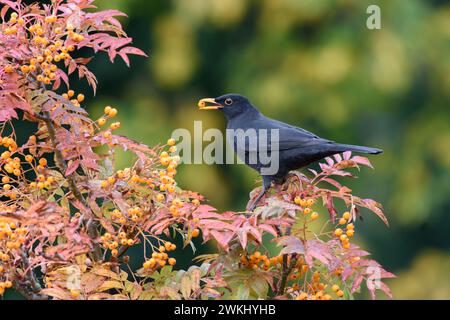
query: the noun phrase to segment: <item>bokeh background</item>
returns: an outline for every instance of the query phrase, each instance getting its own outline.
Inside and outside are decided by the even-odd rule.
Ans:
[[[199,98],[234,92],[246,95],[267,115],[308,129],[333,140],[380,147],[386,151],[382,156],[371,158],[376,169],[362,171],[359,179],[349,184],[358,194],[376,199],[384,204],[391,226],[387,229],[380,220],[366,212],[360,228],[358,241],[373,254],[374,258],[399,276],[390,282],[396,299],[450,299],[450,5],[449,1],[427,0],[179,0],[100,0],[96,3],[102,8],[116,8],[128,13],[129,19],[123,20],[127,31],[135,40],[135,45],[149,53],[149,59],[135,58],[130,70],[120,61],[111,67],[106,57],[95,60],[91,66],[98,75],[100,86],[98,94],[89,106],[91,113],[100,115],[105,104],[113,104],[120,109],[121,132],[151,145],[165,141],[175,128],[192,129],[194,120],[202,120],[205,129],[210,127],[225,128],[225,121],[220,113],[198,111],[195,104]],[[179,184],[184,188],[201,192],[220,210],[242,210],[247,202],[249,191],[257,185],[257,175],[248,167],[235,165],[184,165],[179,168]],[[372,3],[381,7],[382,30],[366,29],[366,9]]]
[[[92,61],[91,68],[98,76],[100,86],[96,97],[88,102],[90,113],[100,116],[105,105],[114,105],[119,109],[120,133],[151,145],[164,142],[175,128],[192,129],[194,120],[202,120],[204,128],[226,128],[221,113],[197,111],[196,103],[199,98],[233,92],[246,95],[267,115],[302,127],[336,141],[380,147],[386,151],[383,155],[371,158],[376,170],[364,169],[359,178],[348,184],[357,194],[376,199],[383,203],[391,224],[389,228],[368,212],[363,212],[364,222],[359,224],[358,241],[387,269],[397,274],[399,278],[388,281],[397,299],[450,299],[450,14],[450,2],[442,0],[153,0],[97,0],[98,7],[119,9],[130,15],[123,22],[127,31],[135,40],[134,44],[148,52],[149,58],[134,58],[130,70],[120,61],[111,66],[105,55]],[[201,192],[219,210],[242,210],[247,202],[249,191],[258,185],[257,176],[250,168],[238,165],[185,165],[180,167],[178,181],[181,187]],[[366,9],[371,3],[381,6],[382,30],[366,29]],[[125,154],[119,160],[124,167],[129,160]],[[84,84],[80,82],[78,90],[89,92]]]

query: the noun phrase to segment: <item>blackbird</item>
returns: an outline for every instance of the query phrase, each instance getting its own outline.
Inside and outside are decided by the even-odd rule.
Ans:
[[[250,208],[251,212],[273,182],[279,184],[284,182],[285,178],[291,170],[299,169],[324,158],[335,154],[347,151],[369,154],[379,154],[383,152],[381,149],[337,143],[320,137],[308,131],[267,117],[258,111],[246,97],[238,94],[228,94],[215,98],[206,98],[199,101],[197,106],[202,110],[221,110],[227,119],[227,135],[228,141],[232,140],[234,150],[243,162],[260,173],[263,182],[262,190]],[[229,132],[253,132],[253,134],[244,135],[244,140],[240,139],[239,134],[234,134],[230,139]],[[273,167],[273,163],[268,163],[267,159],[270,159],[278,165]]]

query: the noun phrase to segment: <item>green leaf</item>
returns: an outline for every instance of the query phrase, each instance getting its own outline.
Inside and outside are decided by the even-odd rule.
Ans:
[[[245,284],[241,284],[237,289],[236,293],[236,297],[234,297],[238,300],[248,300],[248,299],[250,295],[250,288]]]

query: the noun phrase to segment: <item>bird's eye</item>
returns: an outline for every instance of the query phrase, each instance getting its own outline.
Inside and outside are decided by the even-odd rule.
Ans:
[[[229,105],[233,104],[233,100],[229,98],[225,100],[225,104],[229,106]]]

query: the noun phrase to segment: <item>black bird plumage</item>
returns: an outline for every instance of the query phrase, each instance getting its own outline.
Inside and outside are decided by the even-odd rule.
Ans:
[[[266,117],[255,108],[248,99],[243,96],[236,94],[228,94],[215,98],[207,98],[199,101],[199,108],[207,110],[214,109],[220,109],[224,114],[227,119],[227,129],[237,130],[262,129],[266,129],[268,134],[267,145],[261,145],[258,140],[254,143],[246,141],[244,145],[238,144],[236,140],[232,142],[234,149],[238,154],[245,155],[245,159],[242,159],[245,163],[260,173],[263,180],[263,188],[261,194],[257,197],[252,206],[252,211],[272,183],[282,183],[291,170],[299,169],[324,158],[335,154],[347,151],[370,154],[378,154],[383,152],[381,149],[337,143],[320,137],[306,130]],[[268,150],[277,150],[279,154],[279,169],[275,174],[265,175],[260,172],[264,166],[259,160],[259,152],[265,152]],[[279,137],[277,145],[270,145],[270,129],[278,129]],[[258,161],[250,163],[251,155],[257,155]]]

